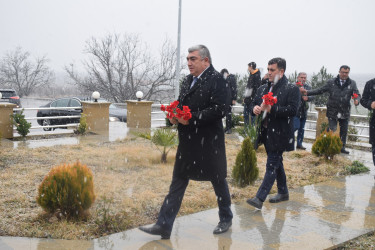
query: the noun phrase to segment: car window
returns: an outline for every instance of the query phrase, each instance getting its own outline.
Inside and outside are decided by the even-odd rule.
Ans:
[[[61,99],[56,101],[56,106],[54,107],[68,107],[69,101],[69,99]]]
[[[81,105],[81,104],[78,100],[74,99],[72,99],[71,98],[69,107],[80,107]]]
[[[50,106],[51,107],[57,107],[57,101],[53,101]]]
[[[9,98],[17,95],[16,94],[14,91],[1,91],[2,95],[2,98]]]

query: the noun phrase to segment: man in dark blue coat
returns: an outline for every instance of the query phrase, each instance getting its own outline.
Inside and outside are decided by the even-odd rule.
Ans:
[[[224,68],[220,72],[223,76],[226,81],[227,96],[226,99],[226,122],[225,133],[227,134],[231,134],[232,132],[231,127],[232,129],[232,105],[235,105],[237,97],[237,83],[236,78],[233,74],[229,74],[228,70]]]
[[[247,203],[259,209],[261,209],[265,200],[271,189],[276,179],[277,181],[278,194],[269,199],[270,203],[275,203],[288,200],[289,196],[286,177],[283,164],[283,151],[294,151],[294,132],[293,119],[297,112],[301,97],[299,89],[295,84],[289,84],[285,75],[286,63],[285,59],[281,58],[273,58],[268,63],[269,83],[261,86],[258,90],[255,98],[250,107],[254,115],[259,116],[262,112],[266,112],[266,116],[262,121],[258,140],[265,145],[267,155],[266,172],[262,183],[255,197],[247,200]],[[273,96],[277,97],[277,103],[272,106],[264,104],[262,97],[270,92],[274,93]]]
[[[208,49],[203,45],[198,45],[189,48],[187,58],[188,66],[190,73],[186,78],[182,84],[178,101],[180,102],[179,107],[188,106],[191,110],[192,118],[188,121],[177,118],[170,119],[171,124],[178,124],[178,129],[179,143],[177,151],[172,180],[169,191],[160,210],[157,222],[150,227],[140,227],[139,229],[147,233],[155,235],[159,235],[164,239],[169,239],[172,230],[173,224],[181,205],[184,194],[190,179],[192,180],[211,181],[216,195],[219,208],[219,215],[220,221],[212,233],[217,234],[226,232],[232,224],[231,200],[227,182],[226,183],[227,169],[224,135],[222,120],[225,114],[226,90],[226,83],[222,75],[213,68],[210,54]]]
[[[375,78],[365,83],[367,84],[365,86],[365,87],[363,91],[362,97],[360,101],[361,105],[371,111],[371,116],[369,124],[369,141],[372,146],[372,147],[373,162],[375,166],[375,118],[374,114],[375,104]]]

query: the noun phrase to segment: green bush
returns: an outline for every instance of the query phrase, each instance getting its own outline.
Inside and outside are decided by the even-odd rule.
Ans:
[[[82,113],[80,120],[79,126],[78,126],[77,130],[73,131],[77,134],[84,135],[86,132],[88,127],[86,119],[86,116],[83,114]]]
[[[235,182],[235,184],[241,187],[244,187],[248,185],[253,184],[259,175],[259,170],[257,166],[257,159],[255,151],[253,147],[253,144],[248,136],[243,141],[240,152],[237,155],[236,159],[235,164],[232,171],[232,176]]]
[[[312,153],[318,156],[324,156],[326,160],[332,160],[334,156],[334,155],[339,154],[343,145],[339,136],[335,135],[334,135],[332,131],[328,131],[330,132],[323,132],[316,140],[312,147]]]
[[[353,175],[356,174],[362,173],[370,171],[371,170],[362,163],[358,161],[354,161],[353,160],[352,165],[348,166],[345,167],[345,169],[348,173]]]
[[[37,203],[46,211],[50,213],[54,213],[58,211],[67,218],[74,217],[80,217],[92,204],[95,200],[95,197],[93,183],[93,176],[91,170],[86,166],[77,162],[72,165],[66,165],[66,164],[52,168],[50,172],[44,178],[38,189]]]
[[[24,110],[23,110],[19,113],[18,113],[11,115],[13,119],[13,122],[16,127],[17,132],[23,137],[26,137],[29,132],[30,132],[29,130],[31,126],[31,123],[27,122],[23,113]]]
[[[354,127],[349,127],[348,130],[348,141],[357,142],[359,140],[357,136],[353,136],[356,135],[358,134],[358,130]]]
[[[242,122],[244,121],[243,115],[237,115],[233,113],[232,114],[232,119],[231,128],[234,128],[236,126],[240,126],[243,125],[239,122],[243,121]]]

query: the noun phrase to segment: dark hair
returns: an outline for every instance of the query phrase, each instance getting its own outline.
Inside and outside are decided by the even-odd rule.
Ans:
[[[250,67],[255,70],[256,68],[256,63],[255,62],[251,62],[247,65]]]
[[[350,67],[346,65],[342,65],[339,70],[340,72],[342,68],[343,69],[347,70],[347,68],[350,72]]]
[[[275,58],[271,59],[268,63],[268,65],[277,64],[277,68],[280,70],[282,70],[283,69],[285,73],[286,69],[286,60],[282,58],[278,57]]]
[[[225,72],[226,73],[229,74],[228,70],[225,68],[220,71],[220,72],[223,76]]]

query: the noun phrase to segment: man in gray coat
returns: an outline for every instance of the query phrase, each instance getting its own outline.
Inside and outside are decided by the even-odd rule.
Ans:
[[[340,128],[340,138],[343,144],[341,152],[345,154],[349,154],[349,152],[345,149],[348,126],[350,118],[350,112],[351,106],[350,102],[354,94],[358,94],[358,97],[354,99],[354,103],[357,107],[359,105],[360,95],[355,81],[349,78],[350,67],[346,65],[342,65],[339,70],[339,73],[337,77],[327,81],[326,85],[314,90],[305,90],[306,96],[318,95],[327,92],[329,93],[329,98],[327,104],[327,111],[326,115],[328,119],[329,130],[336,131],[338,121]]]

